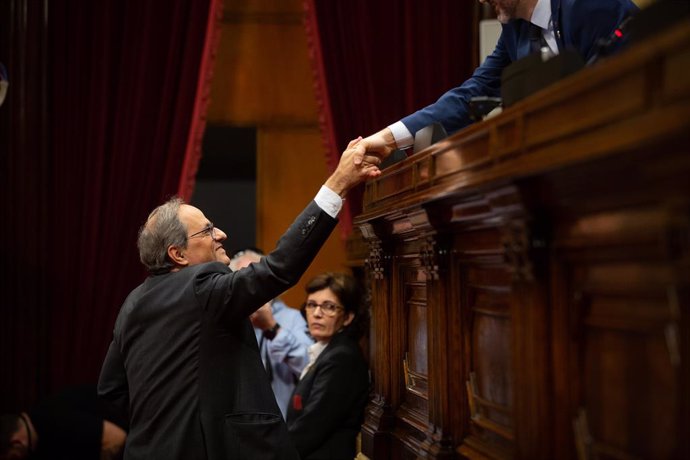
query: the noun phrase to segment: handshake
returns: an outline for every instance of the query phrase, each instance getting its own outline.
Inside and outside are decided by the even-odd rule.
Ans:
[[[324,184],[343,198],[350,189],[365,180],[377,177],[381,174],[379,167],[381,163],[396,147],[395,140],[389,128],[387,128],[366,138],[359,137],[351,141],[341,156],[339,163],[336,169]]]
[[[359,138],[351,142],[347,147],[355,149],[354,160],[356,165],[363,164],[371,164],[377,166],[396,149],[396,142],[390,129],[386,128],[378,132],[365,138]]]

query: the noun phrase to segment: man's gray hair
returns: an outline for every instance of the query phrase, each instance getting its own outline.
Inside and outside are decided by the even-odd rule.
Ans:
[[[167,252],[168,247],[172,245],[182,248],[187,248],[187,228],[179,219],[178,214],[180,207],[184,202],[180,197],[173,197],[168,201],[154,209],[149,215],[146,222],[140,229],[137,244],[141,261],[151,274],[160,274],[169,272],[175,265],[169,258]]]
[[[252,263],[259,262],[264,255],[251,249],[247,249],[239,251],[232,256],[229,266],[232,271],[236,271],[240,269],[240,260],[245,258],[249,259]]]

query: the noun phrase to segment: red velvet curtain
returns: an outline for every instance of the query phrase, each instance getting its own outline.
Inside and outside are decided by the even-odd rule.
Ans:
[[[136,250],[137,231],[151,209],[177,192],[190,193],[197,160],[204,105],[205,84],[209,75],[213,20],[219,16],[220,0],[9,0],[3,5],[1,59],[9,69],[10,83],[8,99],[0,111],[0,133],[3,224],[1,230],[2,321],[0,325],[0,352],[3,360],[0,381],[2,410],[23,408],[45,394],[71,383],[95,382],[112,333],[113,322],[125,295],[145,277]]]
[[[306,24],[312,58],[321,123],[328,164],[332,169],[348,142],[359,135],[366,136],[377,131],[437,99],[443,92],[459,84],[470,75],[476,64],[474,47],[476,2],[452,0],[352,0],[344,1],[322,0],[305,0]],[[349,229],[349,219],[361,211],[361,190],[347,201],[349,207],[343,227]]]

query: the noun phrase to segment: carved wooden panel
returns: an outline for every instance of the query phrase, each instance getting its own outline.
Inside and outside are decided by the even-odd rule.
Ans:
[[[568,231],[568,237],[560,244],[578,247],[579,256],[569,262],[567,270],[568,324],[570,332],[570,367],[566,372],[573,377],[571,411],[574,421],[574,440],[581,458],[677,458],[680,451],[678,440],[683,437],[684,418],[678,408],[683,405],[681,395],[687,390],[682,387],[681,317],[683,307],[679,293],[687,286],[687,270],[667,259],[668,236],[678,233],[672,228],[682,228],[687,217],[649,208],[638,208],[619,212],[598,213],[579,218]],[[606,249],[595,252],[586,249],[605,243]],[[688,253],[676,252],[672,258],[681,261]],[[615,241],[623,243],[626,249],[611,247]],[[635,221],[634,229],[621,224]]]
[[[464,438],[460,452],[475,455],[482,453],[500,457],[509,457],[513,449],[514,429],[513,410],[514,386],[512,346],[513,336],[511,305],[511,290],[512,274],[503,261],[502,234],[494,228],[482,231],[457,234],[454,254],[457,258],[459,279],[454,280],[460,287],[460,306],[464,329],[466,350],[464,354],[468,361],[469,374],[465,376],[467,397],[469,434]]]
[[[396,444],[402,443],[401,449],[419,453],[421,443],[424,439],[428,424],[428,359],[427,336],[427,276],[417,259],[403,260],[398,266],[396,286],[400,309],[394,316],[395,320],[393,327],[399,339],[397,353],[393,353],[392,358],[400,360],[400,381],[403,385],[395,414],[396,418],[395,439]]]
[[[580,275],[585,278],[579,281],[586,285],[586,303],[582,303],[575,319],[582,327],[579,343],[581,357],[577,371],[582,377],[579,392],[581,406],[586,410],[592,438],[610,450],[639,453],[644,458],[655,454],[668,459],[673,451],[678,421],[674,416],[679,394],[677,368],[680,358],[677,344],[678,330],[674,317],[674,305],[662,286],[633,285],[631,276],[653,274],[657,267],[608,266],[587,270]]]

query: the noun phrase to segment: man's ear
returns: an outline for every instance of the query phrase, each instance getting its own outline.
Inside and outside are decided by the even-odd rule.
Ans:
[[[167,250],[168,256],[173,263],[179,266],[186,266],[190,264],[184,253],[185,249],[174,245],[170,245]]]

